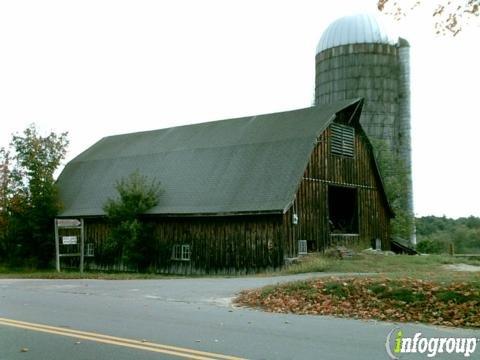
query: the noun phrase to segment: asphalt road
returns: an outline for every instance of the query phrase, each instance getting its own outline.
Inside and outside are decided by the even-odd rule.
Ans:
[[[168,359],[194,358],[203,359],[229,359],[228,356],[252,359],[388,359],[384,343],[388,333],[398,325],[407,334],[418,332],[427,337],[480,337],[480,331],[428,326],[416,324],[396,324],[383,322],[354,320],[320,316],[302,316],[287,314],[273,314],[255,310],[232,307],[230,300],[239,290],[300,278],[326,274],[281,277],[211,278],[120,281],[88,280],[22,280],[0,279],[0,360],[31,359],[75,360],[84,359]],[[426,354],[403,354],[401,359],[428,359]],[[434,359],[448,359],[455,358],[452,354],[439,354]],[[480,347],[470,358],[480,358]],[[459,353],[456,358],[466,358]]]

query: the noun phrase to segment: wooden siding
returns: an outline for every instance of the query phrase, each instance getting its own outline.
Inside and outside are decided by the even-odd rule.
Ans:
[[[389,248],[389,214],[387,204],[380,189],[381,184],[377,176],[372,152],[364,133],[359,127],[355,132],[355,153],[353,158],[334,155],[330,153],[331,129],[327,128],[318,138],[297,193],[295,202],[284,216],[284,224],[286,236],[285,254],[290,257],[296,256],[298,251],[298,239],[309,240],[315,250],[322,250],[332,245],[353,245],[360,244],[366,246],[370,245],[372,239],[381,238],[383,248]],[[359,230],[358,236],[345,236],[330,233],[328,203],[328,189],[330,185],[357,188],[357,195]],[[298,225],[293,224],[293,213],[298,215]]]
[[[172,218],[164,217],[152,217],[145,219],[146,224],[153,226],[155,257],[157,261],[153,266],[158,271],[181,273],[225,273],[238,274],[255,272],[261,269],[277,268],[282,266],[284,257],[282,242],[282,215],[269,215],[267,216],[238,216],[225,218],[219,217]],[[85,235],[86,243],[94,243],[97,254],[101,252],[109,233],[108,226],[104,220],[98,218],[86,220],[86,230]],[[191,248],[191,261],[171,260],[173,244],[189,244]],[[97,263],[90,266],[99,269],[129,270],[118,265],[113,266],[99,263],[97,257]]]

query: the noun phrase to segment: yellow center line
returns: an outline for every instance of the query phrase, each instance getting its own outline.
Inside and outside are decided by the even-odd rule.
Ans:
[[[108,344],[126,347],[172,355],[189,359],[204,360],[243,360],[242,358],[226,355],[207,352],[161,344],[147,342],[131,339],[118,337],[96,333],[51,326],[42,324],[32,323],[4,318],[0,318],[0,325],[10,326],[30,330],[70,337],[98,342]]]

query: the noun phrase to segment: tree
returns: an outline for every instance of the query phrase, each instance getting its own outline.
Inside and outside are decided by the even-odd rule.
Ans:
[[[112,263],[118,260],[122,263],[130,267],[136,267],[141,271],[145,270],[153,263],[153,238],[150,229],[141,219],[141,215],[158,204],[159,199],[161,192],[161,184],[154,179],[150,180],[137,171],[122,179],[117,182],[115,187],[118,193],[119,197],[115,199],[108,199],[104,206],[104,210],[107,215],[107,218],[112,227],[110,235],[106,243],[101,255],[103,262]]]
[[[52,132],[44,137],[39,134],[36,128],[32,123],[22,134],[14,134],[10,145],[13,151],[14,164],[10,164],[10,154],[4,159],[2,182],[4,186],[2,193],[4,204],[2,208],[7,212],[8,222],[6,247],[10,256],[15,258],[27,258],[32,260],[32,265],[48,266],[53,257],[54,251],[53,240],[53,221],[60,208],[60,204],[54,178],[54,172],[65,157],[68,144],[67,133],[58,135]]]
[[[0,150],[0,258],[5,257],[6,253],[6,247],[8,227],[9,218],[8,215],[9,183],[10,175],[10,154],[8,150],[2,147]]]
[[[395,218],[391,221],[392,229],[392,237],[410,240],[414,227],[414,216],[409,209],[408,204],[408,196],[407,192],[409,184],[409,178],[407,168],[403,160],[390,151],[388,146],[385,141],[377,139],[372,141],[375,155],[385,187],[387,197],[392,208],[395,214]]]
[[[384,0],[378,0],[377,5],[379,10],[393,17],[398,20],[406,16],[411,12],[421,7],[429,7],[429,10],[435,20],[435,30],[437,34],[444,34],[448,33],[455,36],[461,31],[464,26],[474,21],[478,23],[480,12],[480,0],[439,0],[435,1],[407,0],[400,1]]]

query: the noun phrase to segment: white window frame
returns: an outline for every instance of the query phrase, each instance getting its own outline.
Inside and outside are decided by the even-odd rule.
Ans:
[[[191,248],[189,244],[174,244],[172,248],[172,260],[189,261],[191,260]]]
[[[94,257],[94,243],[87,243],[85,249],[85,256],[88,257]]]
[[[307,255],[308,251],[307,244],[307,240],[298,240],[298,255]]]
[[[181,256],[182,260],[189,261],[191,257],[190,245],[186,244],[183,244],[181,248]]]

